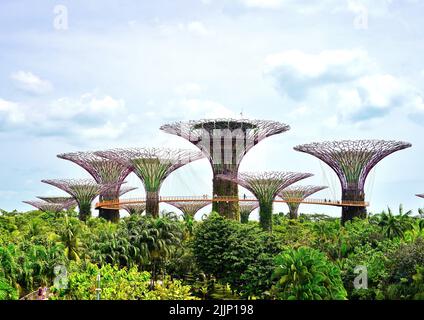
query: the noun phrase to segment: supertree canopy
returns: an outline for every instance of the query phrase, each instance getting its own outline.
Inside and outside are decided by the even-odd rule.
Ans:
[[[418,194],[415,196],[422,198],[424,198],[424,194]]]
[[[117,161],[131,170],[140,178],[144,185],[146,193],[146,213],[155,217],[159,217],[159,194],[162,183],[168,177],[170,173],[184,165],[196,160],[203,158],[202,153],[194,151],[182,149],[152,148],[135,148],[131,149],[116,149],[96,152],[97,155],[111,160]]]
[[[290,129],[288,125],[274,121],[241,119],[207,119],[203,120],[171,123],[163,125],[160,129],[168,133],[176,135],[184,138],[199,148],[209,160],[211,164],[213,172],[213,195],[218,197],[223,196],[231,196],[238,197],[238,190],[237,183],[231,180],[223,180],[218,177],[219,174],[237,176],[239,166],[245,154],[255,145],[267,137],[284,132]],[[213,202],[213,210],[228,218],[232,219],[239,220],[239,202]]]
[[[289,215],[291,219],[298,219],[298,209],[300,205],[301,201],[313,194],[329,187],[324,186],[314,186],[309,185],[305,186],[291,186],[282,190],[279,195],[282,199],[286,201],[289,208]]]
[[[285,172],[280,172],[272,171],[274,172],[252,173],[239,173],[238,176],[220,175],[220,178],[234,181],[248,190],[253,193],[258,200],[259,204],[259,212],[260,224],[263,229],[271,231],[272,229],[272,224],[273,202],[278,193],[283,189],[294,183],[306,178],[313,176],[313,174],[307,173]]]
[[[112,188],[105,193],[100,193],[100,201],[109,200],[118,200],[120,195],[120,190],[121,184],[131,172],[131,169],[124,165],[118,162],[98,156],[92,152],[74,152],[72,153],[66,153],[57,155],[57,157],[74,162],[86,170],[94,179],[99,184],[116,184],[116,188]],[[113,209],[99,208],[99,216],[108,220],[116,222],[119,220],[119,210]]]
[[[206,200],[202,201],[185,201],[181,202],[167,201],[165,202],[179,209],[183,212],[184,216],[185,219],[190,218],[194,218],[195,214],[201,209],[210,204],[211,204],[211,200]]]
[[[102,193],[103,193],[112,188],[116,188],[116,184],[104,184],[102,185],[93,180],[89,179],[73,180],[75,179],[46,179],[41,182],[52,185],[66,192],[72,196],[78,204],[79,210],[79,214],[80,220],[84,221],[91,216],[91,204],[95,197]]]
[[[132,204],[124,204],[120,207],[125,210],[131,215],[136,215],[136,214],[140,215],[144,212],[146,208],[146,204],[144,203],[136,203]]]
[[[244,201],[239,203],[240,211],[240,222],[243,223],[247,223],[249,219],[249,217],[252,211],[259,207],[259,202],[257,201]]]
[[[34,200],[36,201],[23,201],[23,202],[35,207],[40,210],[46,212],[50,212],[57,213],[70,208],[74,203],[73,201],[55,202],[50,202],[38,200]]]
[[[49,203],[63,203],[68,202],[75,203],[75,202],[74,198],[70,197],[62,196],[40,196],[36,198]]]
[[[313,155],[323,161],[333,169],[339,178],[342,189],[342,201],[349,202],[349,201],[364,202],[365,198],[364,187],[366,179],[369,173],[376,164],[384,158],[393,153],[400,150],[411,147],[410,143],[394,141],[374,140],[358,140],[354,141],[344,140],[331,142],[313,143],[296,146],[295,150]],[[366,207],[365,206],[346,206],[342,207],[342,224],[356,217],[366,217]]]
[[[138,189],[137,187],[123,186],[124,187],[120,187],[119,192],[119,197],[125,194],[134,190]]]

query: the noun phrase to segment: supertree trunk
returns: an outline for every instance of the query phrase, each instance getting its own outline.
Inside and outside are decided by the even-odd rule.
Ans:
[[[213,193],[214,197],[238,197],[238,186],[237,182],[221,179],[218,177],[214,177],[213,182]],[[227,202],[223,201],[218,202],[213,202],[212,206],[212,210],[217,212],[221,215],[229,219],[240,221],[240,214],[239,205],[238,201],[229,201]]]
[[[288,203],[289,211],[289,218],[292,219],[297,219],[298,217],[298,211],[300,204],[301,203]]]
[[[99,211],[99,218],[103,218],[108,221],[110,221],[114,223],[118,223],[120,218],[119,209],[114,209],[100,208]],[[117,199],[110,199],[110,197],[108,197],[100,196],[100,201],[113,200],[119,200]]]
[[[247,224],[249,220],[250,212],[242,211],[244,212],[240,212],[240,222],[244,224]]]
[[[344,225],[348,221],[352,220],[357,217],[360,218],[365,219],[367,215],[367,211],[365,206],[348,206],[342,207],[342,211],[341,224]],[[365,198],[365,195],[363,191],[355,189],[348,189],[342,191],[342,200],[347,202],[352,201],[359,201],[364,202]]]
[[[272,220],[273,206],[273,202],[271,201],[259,201],[259,223],[263,230],[271,232],[272,230]]]
[[[87,221],[91,216],[91,203],[80,203],[79,206],[79,219],[82,221]]]
[[[147,191],[146,194],[146,215],[151,217],[158,218],[159,216],[159,191]]]

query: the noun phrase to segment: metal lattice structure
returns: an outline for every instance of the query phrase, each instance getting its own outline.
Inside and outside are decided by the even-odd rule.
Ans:
[[[44,212],[49,212],[58,213],[64,210],[66,210],[70,208],[74,203],[74,201],[56,202],[49,202],[38,200],[34,200],[36,201],[23,201],[23,202],[32,206]]]
[[[187,140],[200,149],[210,162],[213,172],[213,194],[217,196],[238,196],[238,189],[236,182],[219,179],[218,175],[223,174],[237,176],[239,166],[244,156],[250,149],[261,141],[266,138],[289,130],[289,126],[280,122],[264,120],[234,119],[205,119],[196,121],[178,122],[163,125],[159,128],[168,133],[179,136]],[[213,210],[218,212],[227,218],[239,220],[239,205],[237,201],[230,203],[213,203]]]
[[[72,197],[60,196],[40,196],[36,198],[49,203],[64,203],[69,201],[75,203],[75,201]]]
[[[326,186],[314,186],[310,185],[302,186],[291,186],[282,190],[279,195],[282,199],[286,200],[289,208],[289,215],[291,219],[297,219],[298,215],[298,211],[301,201],[310,196],[329,187]]]
[[[118,162],[130,169],[140,178],[145,188],[146,194],[146,210],[147,214],[157,217],[159,216],[159,194],[162,183],[173,171],[193,161],[203,158],[202,152],[183,149],[153,148],[132,148],[130,149],[115,149],[95,152],[96,155]]]
[[[330,141],[319,143],[313,143],[296,146],[294,150],[310,154],[320,159],[333,169],[337,175],[340,181],[342,189],[342,201],[347,200],[364,201],[365,197],[364,190],[365,181],[369,173],[375,166],[380,161],[389,155],[395,152],[413,146],[409,143],[400,141],[370,140],[344,140],[340,141]],[[366,217],[366,206],[357,208],[343,207],[342,212],[342,224],[356,217]]]
[[[138,203],[136,204],[126,204],[122,205],[122,209],[126,210],[130,215],[136,215],[136,214],[140,215],[144,212],[146,208],[146,204],[144,203]]]
[[[136,187],[124,186],[120,188],[119,193],[119,197],[127,193],[135,190],[139,188]]]
[[[41,181],[41,182],[52,185],[66,192],[72,196],[78,204],[79,210],[79,214],[80,220],[84,221],[91,216],[91,204],[96,196],[107,191],[111,189],[116,188],[116,184],[104,184],[102,185],[93,180],[89,179],[46,179]]]
[[[211,201],[206,200],[204,201],[181,202],[167,201],[165,202],[177,208],[183,212],[185,218],[194,218],[195,214],[201,209],[212,203]]]
[[[239,173],[238,176],[220,175],[220,178],[233,181],[237,183],[248,190],[253,193],[258,200],[260,209],[259,214],[261,226],[266,230],[272,230],[272,223],[273,203],[274,199],[282,189],[286,188],[292,184],[314,175],[310,173],[284,172],[272,171],[271,172],[251,173]]]
[[[424,194],[418,194],[415,196],[422,198],[424,198]]]
[[[71,161],[85,169],[94,179],[99,184],[116,184],[116,187],[108,190],[100,194],[100,200],[113,200],[118,199],[121,194],[120,191],[120,186],[131,172],[130,168],[116,161],[104,158],[97,155],[93,152],[81,152],[65,153],[57,155],[57,157],[63,159]],[[99,216],[115,222],[119,220],[119,210],[101,209],[99,211]]]
[[[239,203],[240,211],[240,219],[241,223],[247,223],[249,219],[249,217],[253,210],[257,209],[259,206],[259,202],[257,201],[250,201],[246,202],[241,202]]]

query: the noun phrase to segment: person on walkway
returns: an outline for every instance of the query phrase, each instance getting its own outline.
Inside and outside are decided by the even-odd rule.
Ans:
[[[42,287],[40,286],[38,289],[37,296],[37,300],[43,300],[43,293],[44,291]]]

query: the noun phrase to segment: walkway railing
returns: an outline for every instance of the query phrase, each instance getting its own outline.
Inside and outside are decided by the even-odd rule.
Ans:
[[[241,198],[220,196],[211,198],[206,195],[202,196],[159,196],[159,202],[194,202],[198,201],[223,202],[248,202],[257,201],[256,197],[246,196]],[[311,198],[304,199],[298,198],[282,199],[276,198],[273,202],[280,203],[298,203],[322,205],[345,207],[360,207],[369,206],[369,202],[361,201],[345,201],[325,199],[309,199]],[[133,198],[103,201],[96,203],[96,208],[119,209],[122,205],[146,203],[146,197],[141,197],[139,198]]]

